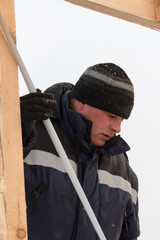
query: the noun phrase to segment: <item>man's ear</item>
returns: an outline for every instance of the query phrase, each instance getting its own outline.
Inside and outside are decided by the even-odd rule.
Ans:
[[[81,102],[77,100],[74,101],[76,101],[76,105],[78,109],[80,112],[84,110],[84,106],[86,105]]]
[[[84,104],[81,102],[75,99],[71,98],[70,101],[70,108],[74,111],[82,114],[84,112],[85,106],[87,104]]]

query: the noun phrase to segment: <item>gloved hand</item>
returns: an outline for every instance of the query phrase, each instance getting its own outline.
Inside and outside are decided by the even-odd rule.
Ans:
[[[33,135],[35,122],[41,120],[45,120],[51,117],[53,113],[53,111],[56,105],[53,94],[49,93],[41,93],[39,89],[38,92],[32,93],[30,93],[21,97],[20,98],[21,119],[22,127],[22,133],[23,147],[27,146],[30,136]],[[24,153],[24,158],[26,155],[26,153]],[[35,139],[33,142],[33,146],[34,144],[34,143]],[[32,147],[31,145],[30,148]]]
[[[52,94],[37,92],[33,93],[30,93],[24,96],[20,97],[21,118],[22,123],[23,123],[36,120],[45,120],[51,117],[53,113],[53,109],[55,108],[56,104],[56,103]]]

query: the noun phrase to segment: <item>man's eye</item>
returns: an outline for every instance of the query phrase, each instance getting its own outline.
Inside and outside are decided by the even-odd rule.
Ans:
[[[115,118],[117,116],[113,115],[109,115],[110,118]]]

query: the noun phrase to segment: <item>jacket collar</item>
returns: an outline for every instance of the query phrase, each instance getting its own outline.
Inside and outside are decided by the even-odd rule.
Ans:
[[[61,99],[64,93],[69,90],[72,90],[73,86],[73,84],[65,82],[61,82],[63,83],[58,83],[53,85],[44,91],[47,93],[51,93],[53,95],[56,102],[56,107],[54,107],[53,112],[53,117],[51,118],[59,120],[61,119]]]
[[[78,144],[84,143],[83,144],[88,151],[90,150],[90,148],[88,144],[90,142],[90,138],[91,132],[92,123],[86,119],[80,114],[70,109],[68,99],[69,91],[67,91],[62,97],[61,111],[62,117],[61,121],[66,128],[68,132],[70,135],[75,137]]]

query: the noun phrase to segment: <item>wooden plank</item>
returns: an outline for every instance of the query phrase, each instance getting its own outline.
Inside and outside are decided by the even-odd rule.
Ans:
[[[147,19],[155,19],[154,8],[153,0],[113,0],[88,0],[88,2],[91,2],[111,8],[124,12],[135,15],[135,16],[139,16],[143,17]]]
[[[106,14],[125,20],[138,24],[154,29],[159,31],[160,30],[160,26],[159,19],[156,15],[156,11],[158,12],[157,14],[159,14],[159,2],[160,0],[155,0],[157,8],[155,10],[155,4],[154,0],[102,0],[64,0],[69,2],[86,8]]]
[[[1,138],[0,141],[0,239],[5,240],[7,240],[7,220],[5,212],[6,212],[5,209],[6,202],[5,199],[5,193],[4,195],[5,190],[4,175],[4,170],[3,161],[2,150],[1,152],[2,147],[1,142]]]
[[[4,35],[2,28],[0,26],[0,240],[11,240],[22,239],[27,240],[26,208],[25,199],[24,183],[23,164],[22,151],[21,130],[21,126],[19,104],[19,100],[18,77],[17,65],[7,41]],[[15,28],[14,0],[0,0],[0,11],[12,36],[14,40],[16,39]]]
[[[160,22],[160,0],[155,0],[155,11],[156,17],[156,21]]]

